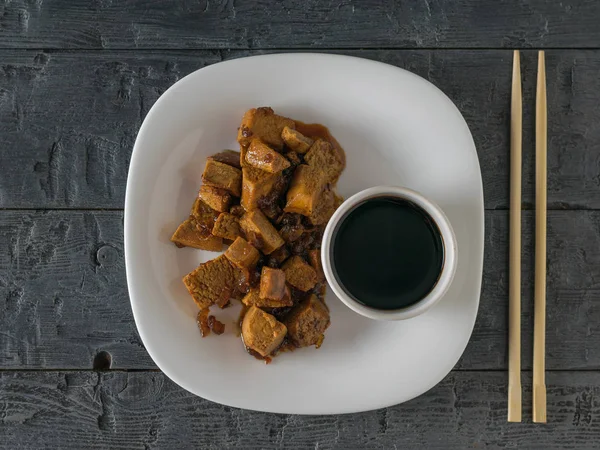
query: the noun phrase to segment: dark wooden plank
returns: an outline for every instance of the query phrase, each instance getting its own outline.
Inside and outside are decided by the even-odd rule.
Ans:
[[[0,208],[120,208],[123,204],[128,164],[135,136],[143,118],[152,104],[176,80],[196,69],[220,61],[256,53],[244,52],[165,52],[158,54],[120,52],[80,53],[50,53],[2,51],[0,57],[0,133],[3,137],[3,147],[0,153],[0,167],[11,167],[0,178]],[[473,133],[479,153],[484,183],[486,208],[506,208],[508,204],[508,114],[511,63],[512,54],[508,51],[386,51],[345,52],[403,67],[429,79],[451,97],[464,115]],[[600,142],[600,111],[597,107],[597,93],[600,89],[600,51],[557,51],[548,53],[549,155],[548,199],[550,208],[600,208],[599,146]],[[529,208],[533,201],[533,114],[535,74],[535,53],[527,52],[524,57],[525,122],[524,145],[524,202]]]
[[[63,211],[37,212],[4,211],[0,216],[0,369],[20,368],[91,369],[96,354],[106,350],[112,355],[114,368],[156,368],[137,336],[129,304],[124,270],[122,213]],[[600,211],[550,211],[548,227],[548,293],[547,368],[552,369],[600,369],[600,344],[596,338],[600,333]],[[475,330],[467,349],[457,367],[466,370],[506,368],[507,312],[507,212],[489,210],[486,220],[486,248],[481,303]],[[532,213],[524,215],[523,320],[523,367],[531,368],[532,328],[532,283],[533,275],[532,246],[533,226]]]
[[[547,376],[548,394],[548,425],[534,426],[530,422],[530,376],[524,375],[524,424],[511,424],[506,421],[506,374],[496,372],[454,372],[429,392],[405,404],[365,413],[336,416],[305,416],[258,413],[215,404],[194,396],[180,388],[160,373],[62,373],[7,373],[0,373],[0,448],[10,450],[15,448],[108,449],[170,448],[303,449],[359,448],[414,449],[518,448],[535,449],[596,449],[600,443],[600,423],[596,420],[600,412],[600,372],[549,372]]]
[[[600,321],[596,317],[600,312],[600,211],[548,211],[547,303],[546,362],[548,369],[600,369],[600,343],[594,338],[600,334]],[[457,367],[464,368],[492,368],[507,367],[508,287],[508,213],[497,211],[486,215],[485,255],[481,303],[475,329],[467,348]],[[528,211],[523,214],[522,303],[522,359],[524,368],[531,368],[533,341],[534,214]]]
[[[540,0],[511,1],[505,2],[469,0],[454,2],[431,0],[421,2],[332,0],[327,2],[288,0],[280,2],[256,1],[248,2],[196,0],[164,0],[159,2],[119,1],[102,0],[91,3],[85,0],[35,1],[18,0],[3,3],[0,9],[0,46],[8,48],[212,48],[265,48],[432,47],[498,48],[503,47],[600,47],[599,8],[597,2],[566,0],[559,3]]]
[[[92,368],[95,355],[101,351],[108,351],[113,355],[113,367],[155,367],[137,335],[128,299],[124,265],[122,212],[2,212],[0,220],[0,367]]]

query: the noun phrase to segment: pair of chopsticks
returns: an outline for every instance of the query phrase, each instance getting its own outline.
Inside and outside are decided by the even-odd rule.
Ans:
[[[522,154],[522,94],[519,50],[514,52],[511,109],[510,216],[509,273],[509,372],[508,399],[508,422],[521,422],[522,410],[521,375],[521,189]],[[538,66],[536,100],[536,193],[534,319],[533,386],[533,422],[546,423],[545,349],[546,283],[546,230],[547,190],[547,114],[545,60],[544,52],[540,51],[538,57]]]

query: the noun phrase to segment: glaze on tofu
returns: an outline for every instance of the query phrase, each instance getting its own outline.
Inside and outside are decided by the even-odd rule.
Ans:
[[[213,235],[225,239],[232,241],[241,236],[242,234],[239,223],[239,219],[235,216],[229,213],[221,213],[218,217],[214,225],[212,232]]]
[[[263,213],[259,210],[252,210],[244,214],[240,220],[240,224],[241,228],[245,234],[248,241],[266,255],[268,255],[283,245],[284,242],[278,232]]]
[[[284,320],[290,338],[297,347],[304,347],[314,345],[320,345],[322,341],[324,333],[330,324],[330,316],[329,311],[325,304],[320,301],[315,294],[313,294],[293,308]]]
[[[325,180],[320,169],[304,164],[296,167],[287,195],[287,202],[284,209],[285,212],[299,213],[305,216],[311,216],[316,208],[318,199],[325,187]]]
[[[242,176],[241,170],[226,164],[213,160],[207,160],[205,168],[202,177],[203,182],[207,185],[223,189],[229,192],[238,198],[241,194]]]
[[[205,203],[209,206],[216,211],[221,212],[227,212],[229,209],[232,202],[232,196],[226,190],[206,185],[202,185],[197,196]]]
[[[295,128],[295,122],[288,118],[275,114],[272,108],[268,107],[261,107],[248,110],[244,115],[238,131],[238,141],[242,146],[247,147],[253,138],[259,138],[276,149],[279,150],[283,148],[284,142],[281,136],[283,129],[286,127],[293,129]]]
[[[237,237],[233,243],[229,247],[224,254],[229,260],[233,264],[238,267],[244,269],[249,269],[254,267],[257,263],[259,261],[260,255],[259,251],[242,237]]]
[[[270,147],[263,141],[257,138],[252,140],[245,155],[245,159],[248,164],[258,169],[271,173],[278,173],[291,166],[290,162],[282,155]]]
[[[316,271],[301,257],[296,255],[287,260],[282,266],[282,270],[284,271],[286,280],[289,284],[298,289],[305,292],[315,287],[318,279]]]
[[[281,345],[287,333],[287,329],[285,325],[277,320],[273,315],[269,314],[255,306],[251,306],[246,313],[243,319],[241,332],[244,344],[249,348],[264,357],[268,356]]]

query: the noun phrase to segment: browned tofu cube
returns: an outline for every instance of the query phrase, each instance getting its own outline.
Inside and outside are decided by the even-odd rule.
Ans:
[[[315,271],[302,257],[295,255],[290,258],[283,264],[282,268],[285,273],[286,280],[289,284],[298,289],[305,292],[313,288],[317,282],[317,275]]]
[[[295,129],[295,122],[288,118],[274,114],[273,108],[267,107],[249,109],[244,115],[238,133],[238,142],[243,146],[248,146],[253,138],[258,137],[268,144],[279,150],[283,149],[284,142],[281,136],[283,130],[286,126],[292,129]]]
[[[259,294],[262,299],[266,299],[279,300],[283,299],[286,293],[285,273],[281,270],[264,266],[261,273]]]
[[[336,203],[335,195],[333,191],[329,188],[325,188],[320,194],[316,202],[316,205],[311,214],[310,219],[311,223],[315,225],[319,225],[326,224],[329,220],[337,208]]]
[[[242,175],[241,170],[226,164],[212,160],[207,160],[204,171],[202,175],[202,179],[205,184],[226,190],[235,196],[239,197],[241,193]]]
[[[253,210],[245,213],[240,220],[240,225],[248,241],[257,248],[267,255],[283,245],[285,243],[274,227],[266,217],[260,210]]]
[[[320,282],[324,281],[325,277],[322,265],[321,258],[321,254],[320,250],[314,249],[308,251],[308,259],[311,266],[315,271],[317,275],[317,281]]]
[[[197,197],[194,202],[190,215],[194,217],[201,228],[205,230],[208,234],[212,231],[215,222],[219,214],[219,212],[213,209],[199,198]]]
[[[245,346],[255,351],[262,356],[267,356],[279,347],[286,335],[287,331],[286,326],[277,320],[274,316],[263,311],[256,306],[252,306],[246,313],[242,322],[242,336]]]
[[[212,234],[219,237],[230,240],[234,240],[238,237],[242,235],[241,230],[239,225],[239,221],[237,217],[231,214],[227,213],[221,213],[217,219],[212,230]]]
[[[260,295],[259,289],[257,288],[250,289],[248,293],[242,298],[242,303],[247,306],[255,306],[263,308],[275,308],[288,307],[293,306],[293,302],[290,290],[286,284],[285,289],[285,293],[284,297],[280,300],[266,299],[261,298]]]
[[[213,209],[220,212],[224,212],[228,211],[232,200],[231,194],[229,194],[226,190],[207,185],[203,185],[200,189],[198,195],[201,200]]]
[[[314,142],[314,140],[310,138],[305,136],[297,130],[287,127],[285,127],[282,132],[282,138],[286,146],[295,152],[302,154],[307,152]]]
[[[237,168],[241,169],[240,153],[233,150],[225,150],[209,157],[208,159],[223,163]]]
[[[202,264],[193,271],[184,277],[183,281],[194,300],[200,309],[207,308],[213,304],[225,305],[235,293],[238,271],[233,267],[225,256],[221,256]]]
[[[287,194],[287,202],[284,211],[298,213],[310,217],[317,205],[317,201],[325,187],[325,183],[323,173],[317,168],[303,164],[296,168]]]
[[[237,237],[233,243],[229,247],[224,254],[229,260],[232,263],[237,267],[246,269],[254,267],[257,263],[260,257],[260,252],[242,237]]]
[[[175,243],[178,247],[189,247],[211,251],[222,251],[223,242],[221,238],[214,236],[201,227],[193,216],[191,216],[180,225],[172,236],[171,241]]]
[[[328,308],[313,294],[294,307],[286,317],[284,322],[288,330],[288,335],[294,344],[299,347],[303,347],[320,344],[323,338],[323,334],[330,324],[330,316]]]
[[[189,217],[179,226],[171,238],[171,241],[175,243],[178,247],[186,246],[211,251],[222,251],[222,239],[212,235],[211,232],[214,226],[218,213],[211,208],[200,199],[196,198]]]
[[[245,155],[245,159],[248,164],[256,168],[272,173],[280,172],[289,167],[290,167],[290,162],[282,155],[270,147],[263,141],[259,139],[253,139],[251,142]]]
[[[248,211],[258,208],[259,200],[269,195],[276,186],[278,181],[281,177],[281,174],[277,173],[271,173],[251,167],[243,167],[243,180],[241,202],[242,207]]]
[[[322,140],[317,140],[306,154],[305,159],[308,165],[318,168],[324,173],[326,182],[331,183],[335,183],[341,174],[345,166],[344,158],[338,152],[329,142]]]

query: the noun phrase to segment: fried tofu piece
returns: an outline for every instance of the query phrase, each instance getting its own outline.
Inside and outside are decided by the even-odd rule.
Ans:
[[[259,200],[269,195],[276,186],[281,176],[279,173],[271,173],[251,167],[245,167],[242,169],[243,175],[243,180],[241,200],[240,203],[245,210],[249,211],[258,208]]]
[[[209,157],[208,156],[208,160],[216,161],[222,163],[241,169],[240,153],[233,150],[225,150],[223,151]]]
[[[317,273],[302,257],[295,255],[290,258],[283,264],[282,269],[285,273],[286,281],[292,286],[304,292],[308,291],[316,285],[317,281]]]
[[[248,164],[258,169],[273,173],[277,173],[282,171],[290,166],[290,162],[282,155],[273,149],[260,139],[257,138],[252,140],[245,155],[245,159]]]
[[[240,220],[240,225],[248,241],[257,248],[267,255],[280,247],[285,243],[275,228],[260,210],[253,210],[245,213]]]
[[[302,154],[306,153],[313,144],[314,140],[304,135],[298,131],[294,129],[288,127],[284,127],[282,134],[282,138],[286,146],[295,152]]]
[[[213,209],[220,212],[224,212],[228,211],[231,204],[232,199],[231,195],[226,190],[207,185],[202,185],[199,191],[198,197],[209,206]]]
[[[240,268],[246,269],[253,268],[257,263],[260,257],[259,251],[242,237],[237,237],[233,243],[229,247],[224,254],[231,263]]]
[[[285,285],[285,293],[284,297],[280,300],[264,299],[260,297],[260,292],[258,288],[254,288],[250,289],[248,293],[242,298],[242,303],[247,306],[256,306],[262,308],[277,308],[288,307],[293,306],[293,301],[291,296],[291,292],[289,286]]]
[[[212,233],[215,236],[230,240],[234,240],[242,235],[241,230],[239,224],[239,219],[235,216],[231,214],[227,213],[221,213],[217,219],[213,228]]]
[[[333,191],[329,188],[325,188],[320,194],[316,202],[316,205],[311,214],[309,218],[312,224],[319,225],[326,224],[329,220],[337,208],[336,203],[335,195]]]
[[[200,309],[204,309],[209,307],[213,304],[224,306],[235,293],[236,282],[238,278],[238,272],[230,263],[224,255],[220,255],[219,257],[199,265],[196,269],[184,277],[183,281],[190,294]]]
[[[288,336],[297,347],[304,347],[314,345],[320,346],[323,339],[323,334],[330,324],[330,316],[328,308],[313,293],[307,298],[294,307],[286,317],[284,321],[288,331]]]
[[[285,273],[281,270],[264,266],[262,269],[260,281],[259,296],[263,299],[282,300],[286,294],[286,290]]]
[[[206,232],[198,223],[196,219],[192,216],[191,216],[180,224],[172,236],[171,241],[175,243],[178,247],[190,247],[203,250],[214,251],[222,251],[223,242],[222,239]]]
[[[200,227],[210,233],[220,212],[216,211],[207,204],[203,202],[200,198],[196,198],[190,213],[190,215],[194,217],[198,223]]]
[[[215,187],[224,189],[237,197],[241,196],[242,174],[241,170],[226,164],[212,160],[207,160],[204,171],[202,175],[202,179],[205,184]]]
[[[171,237],[171,241],[175,243],[178,247],[182,247],[186,246],[209,251],[222,251],[222,239],[212,235],[211,232],[214,226],[218,213],[211,208],[200,199],[196,198],[189,217],[180,225]]]
[[[252,108],[244,114],[238,133],[238,142],[243,146],[247,147],[250,143],[252,139],[258,137],[279,151],[283,148],[284,142],[281,136],[282,132],[285,127],[295,129],[295,122],[291,119],[281,116],[275,114],[272,108],[268,107]]]
[[[327,183],[335,183],[341,174],[345,166],[344,159],[330,143],[324,140],[318,139],[311,147],[304,157],[307,164],[313,167],[318,168],[323,172]]]
[[[298,166],[295,170],[287,195],[287,202],[283,211],[298,213],[310,217],[317,206],[318,199],[325,187],[325,182],[323,173],[320,169],[304,164]]]
[[[308,259],[309,263],[314,270],[317,275],[317,282],[321,282],[325,280],[325,277],[322,265],[321,258],[321,254],[320,250],[314,249],[308,251]]]
[[[285,325],[277,320],[274,316],[263,311],[255,306],[251,306],[243,318],[241,330],[244,344],[264,357],[269,355],[280,346],[287,333],[287,329]]]

